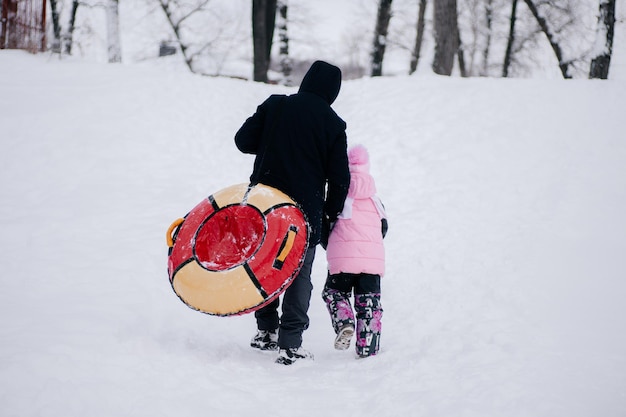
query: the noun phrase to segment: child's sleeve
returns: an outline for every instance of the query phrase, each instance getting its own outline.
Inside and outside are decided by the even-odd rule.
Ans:
[[[372,199],[375,205],[379,215],[381,219],[381,230],[383,238],[386,236],[388,229],[388,223],[385,209],[384,205],[378,196],[373,196]]]

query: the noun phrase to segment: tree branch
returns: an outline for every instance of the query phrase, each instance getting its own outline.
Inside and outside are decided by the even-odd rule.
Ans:
[[[570,62],[563,61],[563,56],[562,51],[559,44],[555,41],[553,36],[549,28],[545,19],[539,15],[537,7],[533,4],[532,0],[524,0],[533,15],[537,21],[541,29],[547,37],[550,44],[555,54],[559,64],[562,74],[565,79],[572,78],[569,74],[569,68]]]

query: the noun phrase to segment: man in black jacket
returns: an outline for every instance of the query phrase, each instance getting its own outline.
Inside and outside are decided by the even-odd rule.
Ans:
[[[255,312],[258,331],[250,346],[264,350],[280,350],[276,363],[290,364],[300,358],[313,358],[312,354],[302,348],[302,334],[309,326],[308,312],[312,287],[310,274],[315,254],[315,247],[320,241],[324,219],[332,224],[341,211],[347,194],[350,180],[347,155],[346,124],[330,107],[338,95],[341,84],[341,72],[339,68],[322,61],[316,61],[307,72],[297,94],[287,96],[281,95],[272,95],[260,105],[254,115],[247,119],[236,134],[235,143],[240,151],[256,155],[253,172],[250,178],[252,183],[262,183],[279,189],[299,203],[309,221],[311,233],[303,267],[284,293],[281,320],[278,316],[278,299]]]

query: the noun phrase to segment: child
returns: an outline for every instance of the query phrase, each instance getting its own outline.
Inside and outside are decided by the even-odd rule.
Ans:
[[[378,353],[381,328],[382,308],[380,300],[380,279],[384,274],[385,258],[383,240],[387,230],[387,222],[384,208],[376,193],[375,181],[369,172],[369,156],[366,148],[360,144],[348,149],[349,168],[351,177],[348,195],[345,201],[343,211],[331,228],[326,249],[329,272],[322,295],[331,317],[332,324],[337,336],[334,345],[337,350],[347,350],[355,330],[355,315],[349,300],[354,290],[354,307],[356,314],[356,352],[359,357],[367,357]]]

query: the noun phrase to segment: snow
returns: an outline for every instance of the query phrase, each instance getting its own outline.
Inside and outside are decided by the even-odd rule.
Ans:
[[[325,275],[325,252],[319,247],[314,266],[310,329],[304,334],[304,347],[314,352],[315,360],[286,367],[273,364],[275,354],[253,351],[248,344],[255,331],[254,316],[212,317],[189,309],[176,297],[167,279],[166,228],[211,193],[248,180],[253,159],[238,152],[232,138],[240,125],[270,93],[293,93],[296,89],[229,79],[200,77],[139,64],[110,65],[0,51],[0,210],[2,285],[0,296],[0,400],[3,416],[245,416],[267,414],[278,416],[359,415],[556,417],[622,417],[626,408],[626,174],[623,110],[626,106],[625,81],[465,79],[430,76],[346,80],[334,108],[347,121],[350,144],[362,143],[369,148],[372,170],[389,218],[387,275],[383,279],[382,300],[384,311],[380,356],[357,361],[353,351],[334,351],[332,327],[320,295]]]

